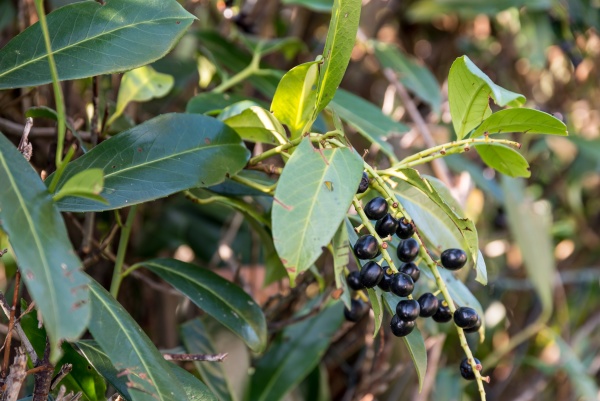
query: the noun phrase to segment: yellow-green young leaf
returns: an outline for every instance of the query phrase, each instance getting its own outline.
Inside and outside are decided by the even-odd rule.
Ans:
[[[485,74],[465,55],[456,59],[451,68],[448,79],[448,94],[451,114],[454,128],[456,135],[459,140],[465,137],[469,132],[480,124],[485,119],[491,115],[491,110],[489,106],[489,97],[493,98],[496,104],[500,106],[518,107],[526,101],[524,96],[507,90],[493,83],[489,77]]]
[[[214,76],[217,72],[217,68],[211,60],[205,57],[200,55],[197,61],[197,66],[199,77],[199,84],[200,88],[204,89],[208,87]]]
[[[70,178],[53,197],[54,201],[57,201],[66,196],[73,196],[91,199],[107,204],[108,203],[103,197],[99,195],[103,188],[104,180],[103,170],[98,168],[94,168],[79,172]]]
[[[482,160],[490,167],[498,171],[511,177],[530,177],[531,174],[529,165],[526,159],[517,151],[504,145],[493,143],[476,145],[475,147]]]
[[[304,128],[310,122],[314,108],[317,96],[317,92],[316,87],[318,80],[319,73],[318,62],[310,62],[296,66],[285,74],[278,85],[271,106],[271,111],[280,122],[288,127],[291,139],[295,139],[301,135]]]
[[[524,108],[518,108],[514,109],[507,109],[498,111],[487,118],[476,129],[470,137],[478,137],[485,133],[492,134],[501,133],[522,132],[528,134],[545,134],[567,136],[568,134],[567,127],[563,122],[549,114],[537,110]]]
[[[124,74],[120,84],[116,107],[115,111],[108,121],[109,125],[122,114],[126,106],[131,102],[142,102],[151,100],[151,99],[164,97],[172,88],[174,84],[174,78],[170,75],[157,72],[151,66],[144,66],[139,68],[129,71]]]
[[[274,144],[282,144],[287,142],[285,130],[279,121],[269,111],[257,106],[252,106],[238,114],[228,118],[223,122],[233,128],[242,139],[253,142],[258,142]]]

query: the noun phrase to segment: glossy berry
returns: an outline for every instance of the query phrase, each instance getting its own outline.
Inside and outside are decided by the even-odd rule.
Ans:
[[[361,300],[353,299],[351,302],[351,309],[345,308],[344,311],[344,316],[348,321],[355,322],[359,321],[362,316],[366,313],[368,309],[368,305]]]
[[[412,279],[409,275],[400,272],[393,275],[390,285],[390,291],[398,296],[405,297],[413,293],[414,287],[414,283]]]
[[[383,238],[389,235],[393,235],[396,231],[398,225],[398,221],[388,213],[384,217],[380,219],[376,222],[375,229],[378,235]]]
[[[380,254],[380,250],[377,241],[374,236],[368,234],[360,237],[357,241],[354,246],[354,251],[356,255],[359,259],[372,259]]]
[[[376,286],[380,282],[384,275],[384,272],[381,266],[374,262],[367,262],[362,268],[360,272],[360,281],[363,286],[367,288],[372,288]]]
[[[377,285],[380,289],[386,292],[390,292],[390,287],[393,275],[393,272],[389,271],[388,273],[389,266],[383,266],[384,273],[383,277],[379,283]]]
[[[478,332],[482,324],[481,317],[480,319],[479,315],[476,324],[472,327],[463,329],[465,333],[473,333]]]
[[[419,251],[419,245],[417,241],[413,238],[409,238],[401,241],[398,246],[397,251],[397,255],[399,259],[403,262],[407,263],[408,262],[412,262],[416,257]]]
[[[349,287],[353,290],[357,291],[366,288],[362,284],[360,280],[360,272],[358,271],[351,271],[346,278],[346,281]]]
[[[400,271],[411,276],[411,277],[415,283],[419,280],[420,276],[420,271],[416,264],[412,262],[410,262],[405,264],[400,267]]]
[[[366,172],[363,172],[361,180],[358,188],[357,193],[364,193],[368,189],[370,180]]]
[[[418,317],[420,312],[420,308],[419,303],[415,300],[402,300],[397,303],[396,309],[396,313],[398,317],[402,320],[407,321],[414,321]]]
[[[467,307],[458,307],[455,312],[453,317],[455,323],[458,327],[465,328],[471,328],[475,326],[479,317],[477,313],[473,308]]]
[[[465,265],[467,260],[467,256],[465,252],[461,249],[451,248],[452,249],[447,249],[442,252],[441,257],[441,263],[446,269],[451,270],[457,270],[461,268]]]
[[[439,323],[444,323],[448,322],[453,319],[452,318],[452,314],[449,307],[442,301],[438,301],[438,307],[436,311],[432,316],[433,320]]]
[[[388,209],[388,205],[384,198],[380,197],[377,197],[372,199],[365,205],[363,210],[368,218],[372,220],[378,220],[382,218],[386,215]]]
[[[398,226],[396,232],[399,238],[403,239],[407,239],[413,236],[415,232],[414,227],[412,223],[408,222],[406,218],[401,218],[398,222]]]
[[[438,309],[439,300],[436,296],[431,293],[425,293],[419,297],[418,302],[420,306],[420,312],[419,316],[424,317],[430,317],[434,315]]]
[[[403,337],[411,333],[414,329],[415,325],[415,321],[405,321],[401,319],[396,315],[394,315],[391,320],[390,325],[392,333],[393,334],[398,337]]]
[[[460,372],[463,378],[467,380],[475,380],[475,374],[471,365],[468,360],[468,358],[464,358],[466,359],[463,359],[460,365]],[[481,362],[476,358],[474,358],[474,360],[477,365],[481,365]]]

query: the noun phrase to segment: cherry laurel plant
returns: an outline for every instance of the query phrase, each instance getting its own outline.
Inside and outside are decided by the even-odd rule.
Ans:
[[[173,85],[173,78],[147,65],[165,55],[196,19],[173,0],[117,0],[77,2],[45,15],[42,1],[35,1],[40,20],[0,48],[0,91],[53,83],[56,109],[34,107],[23,117],[55,119],[58,123],[55,172],[43,180],[12,143],[0,134],[0,225],[8,237],[22,279],[44,325],[41,329],[31,313],[15,323],[31,363],[59,371],[68,361],[75,369],[66,377],[93,374],[95,387],[65,381],[66,389],[83,392],[88,399],[102,399],[107,381],[126,400],[156,399],[167,400],[217,399],[229,390],[218,384],[220,373],[196,364],[203,382],[165,359],[117,299],[123,279],[148,269],[237,336],[255,353],[256,369],[246,397],[250,400],[279,400],[315,367],[345,317],[357,322],[372,308],[377,336],[386,315],[392,334],[401,337],[412,357],[421,385],[428,362],[419,322],[428,317],[441,324],[453,321],[465,359],[456,366],[456,373],[476,382],[481,400],[485,400],[485,369],[470,349],[467,335],[483,336],[485,325],[480,304],[453,274],[460,269],[473,269],[478,283],[487,283],[486,265],[478,248],[477,230],[443,182],[414,169],[450,155],[476,151],[487,166],[512,177],[529,177],[529,167],[516,142],[496,134],[514,133],[567,135],[565,124],[548,114],[522,107],[526,98],[497,85],[465,56],[456,59],[448,75],[448,100],[456,139],[398,160],[391,147],[376,131],[379,125],[397,125],[376,107],[339,88],[355,45],[377,56],[382,46],[370,40],[355,44],[361,8],[361,0],[335,0],[323,54],[282,74],[267,67],[262,58],[289,45],[285,40],[260,40],[239,31],[237,38],[253,55],[239,66],[240,59],[221,64],[233,74],[222,74],[220,84],[190,100],[186,113],[163,114],[118,133],[110,130],[123,120],[126,104],[164,96]],[[211,271],[173,258],[148,259],[128,266],[125,253],[139,204],[182,192],[189,201],[203,205],[220,203],[239,211],[261,239],[269,283],[288,278],[291,288],[306,280],[317,280],[322,292],[310,308],[319,312],[284,329],[284,335],[268,342],[266,311],[239,287]],[[129,208],[127,218],[119,223],[120,237],[108,292],[83,266],[67,235],[61,212],[89,213]],[[95,109],[92,132],[84,136],[67,123],[60,81],[82,79],[125,71],[115,108],[103,116]],[[199,319],[182,325],[182,341],[189,353],[214,353],[207,330]],[[380,148],[385,159],[378,165],[367,163],[346,132],[349,127]],[[248,80],[272,100],[269,106],[246,100],[234,90]],[[204,47],[229,46],[225,40],[200,31],[196,36]],[[276,379],[278,366],[291,368],[301,366],[296,376]],[[48,394],[50,384],[36,378],[34,393],[38,397]],[[325,274],[322,253],[333,255],[334,276]],[[285,359],[292,352],[306,353],[305,362]],[[315,328],[320,330],[315,343],[304,343]],[[74,135],[73,143],[67,143],[66,129]],[[490,98],[499,110],[492,113]]]

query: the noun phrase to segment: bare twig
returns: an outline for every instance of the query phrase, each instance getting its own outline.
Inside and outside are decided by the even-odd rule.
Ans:
[[[53,390],[63,378],[67,376],[71,371],[73,367],[73,365],[68,363],[62,366],[60,370],[51,381],[50,389]]]
[[[39,360],[35,368],[29,371],[28,373],[35,372],[34,380],[33,401],[47,401],[48,396],[50,389],[54,367],[49,361],[50,351],[51,349],[49,339],[46,337],[46,345],[43,358]]]
[[[20,286],[21,276],[20,272],[17,270],[15,277],[15,283],[13,297],[13,304],[10,315],[9,319],[8,332],[5,343],[6,347],[4,353],[4,359],[2,367],[2,374],[3,378],[6,375],[8,368],[10,354],[10,350],[12,338],[12,334],[15,322],[15,316],[18,304],[18,299]]]
[[[3,249],[5,250],[0,250],[0,257],[4,256],[7,252],[8,254],[8,249]]]
[[[27,357],[21,348],[18,348],[13,363],[10,368],[10,372],[6,380],[4,387],[4,391],[1,398],[2,401],[15,401],[19,398],[19,394],[23,383],[27,375],[26,369]]]
[[[84,393],[80,392],[79,391],[76,395],[72,392],[68,392],[70,393],[66,394],[66,388],[65,386],[61,386],[59,392],[56,397],[56,401],[77,401],[81,399]]]
[[[228,355],[228,353],[210,354],[187,354],[167,353],[163,353],[164,359],[170,361],[195,361],[218,362],[222,362]]]
[[[21,139],[19,144],[18,149],[23,155],[28,162],[31,159],[32,153],[32,146],[28,139],[31,130],[33,126],[33,120],[30,116],[26,119],[26,123],[23,130]]]
[[[22,136],[25,126],[3,118],[0,118],[0,130],[4,133],[9,135],[18,136]],[[50,127],[40,127],[36,128],[32,128],[30,132],[29,137],[33,139],[51,139],[55,138],[57,132],[56,128]],[[89,141],[92,135],[88,132],[77,131],[82,140]]]
[[[38,357],[34,349],[19,323],[20,322],[14,322],[14,328],[19,336],[24,347],[31,360],[34,365],[38,363]],[[0,292],[0,306],[7,317],[10,317],[11,312],[11,308],[5,298],[3,293]]]

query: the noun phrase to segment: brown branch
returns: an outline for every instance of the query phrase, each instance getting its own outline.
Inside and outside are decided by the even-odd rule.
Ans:
[[[18,304],[18,299],[20,286],[21,276],[20,272],[17,270],[15,277],[15,285],[13,295],[13,305],[11,309],[9,320],[8,331],[6,341],[6,347],[4,353],[4,359],[2,367],[2,374],[3,378],[7,374],[11,347],[12,335],[15,322],[15,317]]]
[[[26,123],[23,130],[21,139],[19,144],[18,149],[23,155],[27,161],[30,161],[32,154],[33,149],[31,144],[28,139],[31,130],[33,126],[33,118],[29,117],[26,119]]]
[[[34,365],[38,363],[38,357],[34,349],[19,323],[17,320],[14,324],[14,328],[19,336],[24,347],[31,360]],[[7,317],[10,317],[11,313],[11,308],[5,298],[3,293],[0,292],[0,306]]]
[[[19,397],[20,390],[27,375],[26,369],[27,357],[21,348],[18,348],[13,363],[10,368],[10,372],[4,385],[4,390],[1,399],[3,401],[16,401]]]
[[[218,362],[222,362],[228,355],[228,353],[210,354],[187,354],[167,353],[163,353],[164,359],[170,361],[195,361]]]
[[[7,252],[8,254],[8,249],[3,249],[5,250],[0,250],[0,257],[4,256]]]
[[[25,126],[3,118],[0,118],[0,131],[6,134],[16,136],[22,136]],[[29,137],[35,139],[52,139],[56,137],[57,128],[49,127],[41,127],[35,128],[35,127],[31,129]],[[85,141],[89,141],[91,137],[91,133],[87,132],[78,131],[78,135]]]
[[[70,373],[73,367],[73,365],[68,363],[63,365],[59,371],[52,380],[51,382],[50,389],[53,390],[60,382],[65,377]]]
[[[50,343],[48,338],[46,338],[46,345],[43,358],[39,360],[37,365],[29,372],[39,369],[35,373],[34,380],[33,401],[47,401],[53,374],[54,366],[49,362],[50,350]]]

